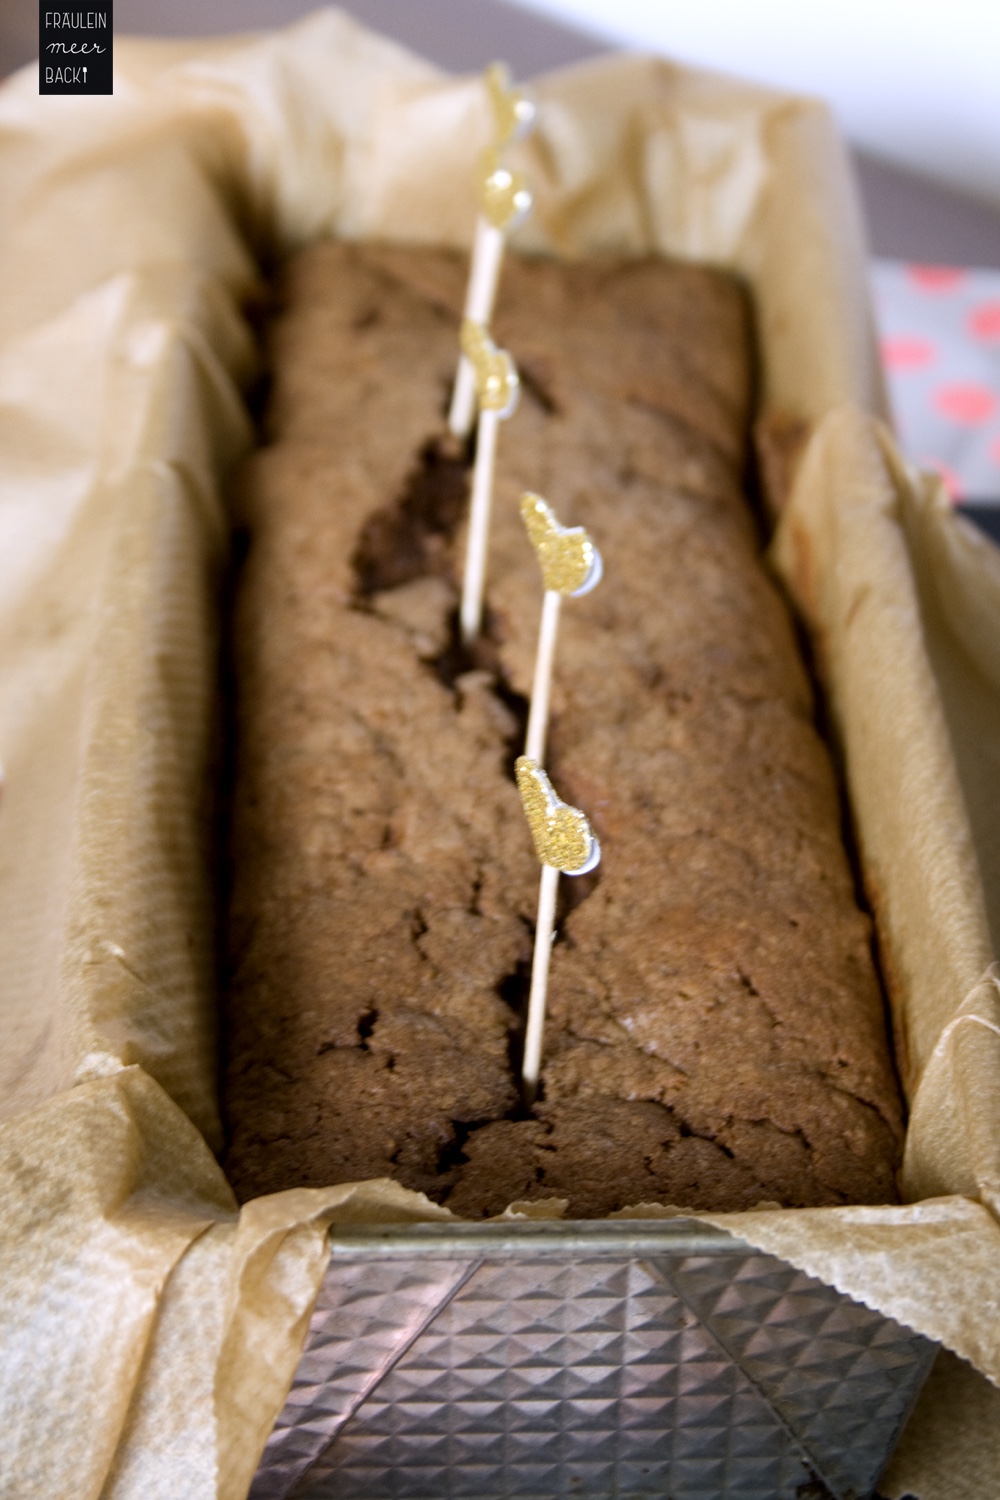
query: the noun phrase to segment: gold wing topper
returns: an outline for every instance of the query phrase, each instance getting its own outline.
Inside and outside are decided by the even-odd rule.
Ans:
[[[523,175],[503,165],[495,148],[490,148],[483,154],[480,164],[479,195],[483,214],[493,227],[502,231],[512,230],[525,218],[532,206],[532,197]]]
[[[540,862],[569,875],[582,875],[596,868],[601,858],[600,846],[584,813],[562,801],[555,792],[544,769],[534,760],[522,755],[517,761],[515,769],[518,788]]]
[[[482,409],[496,412],[501,418],[509,417],[516,408],[519,396],[519,381],[516,368],[509,354],[495,345],[483,325],[466,318],[461,325],[461,349],[473,367],[478,401]]]
[[[603,569],[602,556],[583,527],[566,528],[560,525],[552,509],[543,498],[527,491],[522,497],[520,507],[522,517],[540,564],[545,589],[575,598],[591,591],[601,579]]]
[[[494,63],[486,70],[485,79],[494,118],[495,145],[499,148],[527,134],[535,120],[536,109],[532,99],[522,90],[512,87],[509,71],[503,63]]]

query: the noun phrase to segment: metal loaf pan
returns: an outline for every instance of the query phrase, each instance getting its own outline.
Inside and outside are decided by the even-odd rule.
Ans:
[[[290,1393],[266,1447],[249,1500],[447,1500],[460,1497],[656,1497],[661,1500],[854,1500],[871,1495],[933,1359],[934,1344],[771,1256],[691,1219],[660,1220],[399,1225],[335,1230],[329,1265]]]

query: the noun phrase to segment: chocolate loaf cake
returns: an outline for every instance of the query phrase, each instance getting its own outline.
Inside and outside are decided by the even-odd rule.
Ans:
[[[788,1206],[892,1200],[902,1124],[866,921],[856,906],[833,775],[788,615],[761,562],[755,522],[743,493],[753,358],[743,291],[721,272],[651,260],[563,264],[507,258],[494,333],[521,370],[522,407],[500,435],[484,641],[471,658],[459,649],[455,616],[468,487],[468,456],[443,435],[466,266],[445,253],[325,244],[290,261],[271,338],[273,378],[265,443],[247,467],[237,504],[246,546],[233,621],[236,709],[225,1097],[230,1136],[226,1167],[239,1196],[386,1175],[472,1218],[499,1212],[514,1199],[566,1197],[570,1216],[598,1216],[645,1201],[724,1211],[771,1200]],[[562,885],[561,933],[553,955],[541,1094],[529,1113],[516,1086],[539,872],[511,770],[522,743],[542,583],[517,510],[522,489],[544,493],[566,524],[586,524],[606,559],[601,588],[563,610],[547,768],[562,797],[585,809],[604,848],[599,872]]]

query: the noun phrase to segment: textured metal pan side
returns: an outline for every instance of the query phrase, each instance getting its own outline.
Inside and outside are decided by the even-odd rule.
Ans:
[[[856,1500],[871,1493],[932,1360],[934,1345],[772,1257],[688,1220],[572,1224],[419,1225],[338,1232],[299,1368],[251,1489],[251,1500],[447,1500],[460,1497],[656,1497],[660,1500]]]

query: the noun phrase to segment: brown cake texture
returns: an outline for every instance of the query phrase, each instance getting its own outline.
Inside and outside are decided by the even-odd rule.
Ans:
[[[866,920],[855,900],[834,776],[788,613],[761,560],[758,532],[744,493],[753,348],[745,294],[719,271],[649,259],[563,263],[507,257],[494,332],[522,373],[521,407],[500,432],[484,640],[472,655],[459,649],[455,623],[470,457],[443,434],[466,266],[446,252],[323,244],[289,262],[272,331],[267,440],[248,465],[237,500],[244,549],[232,631],[236,694],[225,1094],[230,1136],[226,1167],[239,1195],[389,1176],[470,1218],[501,1213],[512,1201],[565,1198],[570,1217],[600,1216],[648,1202],[700,1209],[893,1201],[902,1123]],[[586,810],[603,845],[599,871],[562,882],[539,1101],[527,1110],[517,1085],[539,870],[512,776],[523,733],[541,598],[541,576],[517,509],[522,490],[542,492],[564,523],[587,525],[606,561],[599,589],[563,606],[546,768],[562,798]]]

